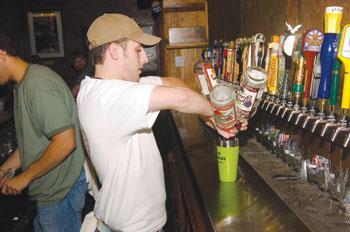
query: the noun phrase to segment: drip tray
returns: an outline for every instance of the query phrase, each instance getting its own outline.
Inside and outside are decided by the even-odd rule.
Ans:
[[[329,196],[327,192],[323,192],[314,184],[294,178],[276,178],[276,176],[287,176],[294,177],[299,175],[295,172],[283,162],[275,157],[271,152],[267,150],[253,138],[247,140],[244,146],[240,147],[240,154],[249,164],[292,211],[310,230],[319,232],[324,231],[341,232],[350,231],[350,216],[346,216],[343,214],[338,202],[332,200]]]

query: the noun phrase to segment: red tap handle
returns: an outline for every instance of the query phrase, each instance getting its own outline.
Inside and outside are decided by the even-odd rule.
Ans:
[[[305,59],[306,65],[305,77],[304,82],[304,88],[303,99],[309,99],[310,95],[310,91],[311,85],[312,75],[314,63],[314,60],[317,54],[316,52],[304,52],[303,55]]]

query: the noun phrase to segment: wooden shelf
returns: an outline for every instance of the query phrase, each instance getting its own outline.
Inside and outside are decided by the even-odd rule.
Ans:
[[[194,48],[207,47],[209,44],[209,42],[197,42],[195,43],[189,43],[173,44],[168,44],[166,45],[166,49],[179,49]]]
[[[180,12],[191,11],[204,11],[205,9],[205,3],[203,2],[204,3],[199,3],[187,4],[189,3],[177,4],[172,5],[169,7],[164,7],[163,10],[164,13]]]

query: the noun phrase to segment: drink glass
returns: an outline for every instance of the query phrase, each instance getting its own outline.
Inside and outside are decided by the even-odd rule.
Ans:
[[[224,139],[220,139],[217,148],[218,169],[219,171],[219,180],[222,182],[235,182],[237,178],[237,172],[239,153],[239,151],[238,138],[228,140]]]

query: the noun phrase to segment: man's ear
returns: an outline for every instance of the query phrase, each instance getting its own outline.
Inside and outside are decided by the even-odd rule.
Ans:
[[[123,54],[123,49],[119,45],[115,43],[111,43],[108,48],[109,55],[110,55],[112,59],[118,60]]]
[[[0,58],[1,60],[5,60],[6,56],[7,56],[7,52],[1,49],[0,50]]]

